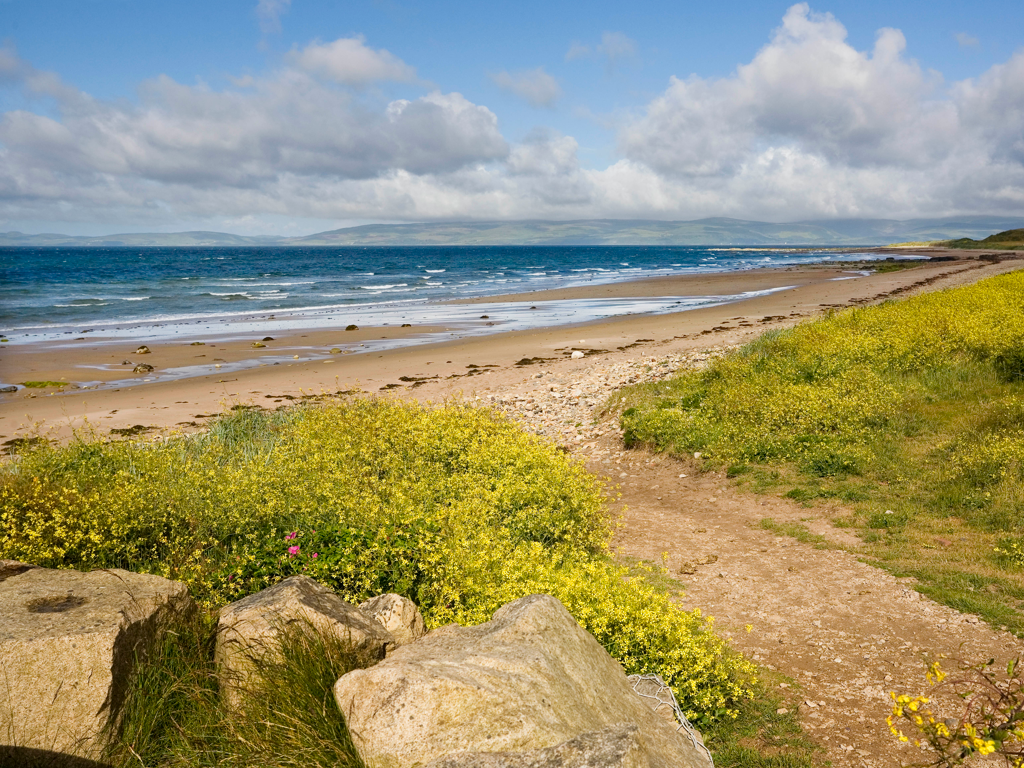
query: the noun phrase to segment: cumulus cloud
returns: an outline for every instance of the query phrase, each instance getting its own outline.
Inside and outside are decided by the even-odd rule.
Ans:
[[[416,82],[416,70],[385,49],[375,50],[365,45],[365,37],[357,36],[349,38],[341,38],[329,43],[312,43],[300,51],[294,51],[290,58],[298,68],[332,81],[346,85],[363,86],[376,81]]]
[[[456,93],[433,91],[417,98],[386,101],[368,83],[414,76],[403,62],[355,37],[340,45],[316,43],[294,52],[281,70],[219,90],[160,77],[142,84],[136,104],[93,99],[50,73],[37,71],[9,49],[0,49],[0,83],[17,83],[29,104],[44,96],[45,108],[0,112],[0,221],[109,221],[114,228],[210,218],[282,216],[338,221],[611,217],[681,219],[720,215],[781,221],[835,216],[900,218],[968,213],[1017,213],[1024,208],[1024,50],[970,80],[949,83],[908,57],[905,37],[897,30],[881,29],[867,51],[852,46],[840,21],[801,4],[791,7],[764,47],[726,78],[676,77],[639,112],[617,123],[618,157],[604,169],[583,167],[575,137],[539,129],[517,144],[507,143],[491,110]],[[507,87],[521,82],[523,73],[511,73]]]
[[[380,178],[402,172],[410,176],[452,173],[467,165],[497,161],[507,156],[508,146],[498,130],[495,114],[455,93],[434,92],[413,100],[396,100],[379,107],[294,67],[265,78],[252,80],[244,91],[184,85],[164,76],[142,84],[138,105],[98,101],[65,85],[55,75],[39,72],[19,61],[16,75],[28,96],[46,95],[55,98],[57,116],[24,110],[7,111],[0,120],[0,215],[27,207],[132,205],[157,209],[206,199],[206,191],[222,196],[221,208],[232,195],[249,200],[258,189],[268,196],[286,197],[305,181],[318,185]]]
[[[906,40],[899,30],[880,29],[871,51],[858,51],[848,43],[846,29],[829,14],[815,14],[803,3],[791,7],[769,43],[729,78],[672,77],[666,91],[648,105],[645,115],[623,128],[618,142],[632,173],[648,171],[678,188],[678,199],[713,201],[727,211],[746,210],[774,217],[937,214],[963,210],[965,197],[973,200],[972,211],[985,210],[985,203],[1005,211],[1020,200],[1024,178],[1021,149],[1024,120],[1024,51],[977,80],[946,87],[938,73],[925,71],[905,54]]]
[[[543,66],[532,70],[511,73],[504,71],[491,75],[492,81],[502,89],[511,92],[525,100],[534,107],[553,107],[555,103],[562,95],[562,90],[556,79],[544,71]]]
[[[281,31],[280,16],[286,12],[290,6],[292,0],[258,0],[255,12],[260,23],[261,31],[265,34],[277,33]]]

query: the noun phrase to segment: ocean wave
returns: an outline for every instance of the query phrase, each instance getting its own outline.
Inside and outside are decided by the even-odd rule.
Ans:
[[[122,297],[121,301],[141,301],[153,298],[150,296],[145,296],[143,297]]]
[[[444,269],[435,269],[437,270],[426,269],[425,272],[430,273],[443,273],[447,271]]]

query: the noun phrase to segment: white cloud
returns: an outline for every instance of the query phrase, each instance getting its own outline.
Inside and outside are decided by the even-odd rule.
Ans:
[[[965,32],[960,32],[955,35],[956,41],[961,48],[969,48],[978,46],[980,42],[978,38]]]
[[[938,73],[925,71],[905,54],[906,40],[898,30],[880,29],[872,51],[858,51],[847,42],[845,28],[829,14],[812,14],[805,3],[791,7],[769,43],[729,78],[672,77],[666,91],[648,105],[646,113],[620,131],[619,142],[629,176],[655,174],[682,209],[790,219],[812,216],[881,216],[1008,211],[1021,202],[1024,178],[1024,50],[978,79],[946,87]]]
[[[374,50],[366,46],[364,36],[341,38],[329,43],[312,43],[300,51],[294,51],[290,57],[294,65],[308,72],[341,84],[361,86],[377,81],[413,82],[417,80],[415,69],[384,49]]]
[[[621,59],[633,56],[636,52],[636,42],[621,32],[604,32],[602,35],[602,43],[596,47],[596,51],[606,57],[609,62],[613,64]]]
[[[231,200],[264,200],[254,211],[308,205],[305,195],[295,193],[305,184],[318,188],[403,173],[409,176],[452,173],[465,166],[506,158],[509,148],[497,128],[497,118],[489,109],[473,104],[459,94],[435,92],[413,100],[400,100],[378,107],[296,69],[286,69],[270,77],[250,81],[246,90],[215,91],[203,86],[185,86],[165,76],[142,84],[138,106],[100,101],[69,88],[53,75],[39,72],[21,62],[18,75],[27,94],[55,96],[59,118],[18,109],[0,116],[0,218],[16,218],[25,209],[93,209],[135,207],[140,214],[209,205],[210,216],[233,207]]]
[[[544,71],[543,66],[532,70],[510,73],[504,71],[491,75],[491,79],[501,88],[511,92],[522,98],[535,107],[553,107],[555,103],[562,95],[562,90],[555,78]]]
[[[277,33],[281,31],[280,16],[284,14],[290,6],[292,0],[258,0],[255,12],[260,23],[261,31],[265,34]]]
[[[45,95],[46,111],[12,110],[0,114],[0,230],[26,222],[108,221],[112,230],[139,226],[167,228],[174,221],[302,218],[325,221],[616,217],[680,219],[716,216],[781,220],[839,216],[900,218],[975,213],[1018,213],[1024,209],[1024,49],[976,78],[949,84],[908,57],[902,33],[883,28],[868,51],[852,47],[841,23],[802,4],[791,7],[764,47],[726,78],[676,77],[641,113],[618,122],[619,159],[601,170],[580,166],[577,139],[548,130],[509,147],[492,111],[455,93],[433,92],[415,99],[383,101],[375,89],[349,88],[407,72],[359,38],[349,38],[349,49],[371,54],[357,67],[358,56],[331,58],[332,45],[316,43],[296,52],[280,72],[241,79],[225,90],[185,85],[164,77],[142,84],[137,104],[96,100],[0,48],[0,80],[19,84],[28,104]]]
[[[615,31],[607,31],[602,33],[601,42],[593,47],[574,41],[565,55],[565,60],[569,61],[586,58],[596,55],[605,58],[608,68],[612,70],[619,61],[635,56],[636,52],[636,42],[623,33]]]
[[[588,46],[574,40],[564,57],[566,61],[570,61],[588,57],[591,55],[591,48]]]

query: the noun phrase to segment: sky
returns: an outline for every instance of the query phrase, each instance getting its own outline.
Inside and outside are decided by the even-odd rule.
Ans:
[[[910,218],[981,214],[1024,215],[1024,4],[1017,0],[856,0],[818,0],[814,3],[520,0],[516,3],[385,0],[176,0],[0,0],[0,231],[88,234],[201,229],[248,234],[295,235],[373,222],[604,218],[682,220],[721,216],[778,222],[838,218]]]

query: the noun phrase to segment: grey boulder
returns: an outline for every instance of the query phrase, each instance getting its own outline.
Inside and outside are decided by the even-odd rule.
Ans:
[[[397,647],[394,638],[377,622],[327,588],[307,576],[291,576],[275,585],[224,607],[219,616],[215,655],[222,692],[228,705],[235,708],[258,665],[278,651],[281,632],[297,624],[305,624],[313,631],[351,642],[354,649],[375,660],[383,658],[388,651]]]
[[[22,765],[37,762],[52,765],[74,765],[98,758],[104,746],[104,728],[117,729],[135,661],[144,657],[154,639],[170,623],[195,607],[184,585],[157,576],[132,573],[117,569],[87,572],[30,568],[0,580],[0,764]],[[23,566],[5,561],[1,570],[8,573]]]
[[[372,668],[349,672],[338,680],[333,691],[363,761],[378,768],[410,768],[458,753],[518,753],[555,747],[581,736],[624,724],[636,726],[636,758],[644,768],[706,768],[711,765],[706,753],[657,714],[633,691],[620,666],[554,597],[534,594],[501,607],[489,622],[473,627],[448,626],[431,632],[415,643],[401,647]]]
[[[426,633],[425,622],[416,605],[409,599],[393,593],[389,593],[374,597],[358,606],[360,610],[375,620],[391,633],[398,645],[404,645],[419,639]]]
[[[648,757],[639,739],[637,726],[630,724],[619,724],[594,732],[581,735],[555,746],[520,752],[467,752],[451,754],[431,762],[424,768],[646,768],[650,765]]]

